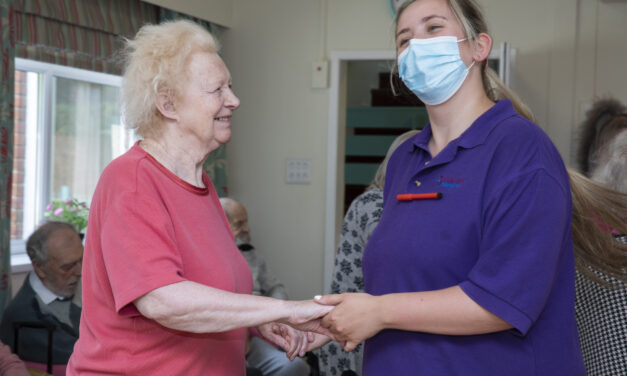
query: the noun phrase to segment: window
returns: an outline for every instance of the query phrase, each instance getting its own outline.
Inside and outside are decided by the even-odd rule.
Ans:
[[[30,263],[25,253],[25,241],[44,218],[43,214],[45,207],[51,200],[75,198],[89,203],[100,173],[111,160],[125,152],[134,142],[133,133],[124,128],[121,120],[119,104],[121,77],[16,58],[15,69],[15,106],[14,161],[12,196],[11,231],[12,265]]]

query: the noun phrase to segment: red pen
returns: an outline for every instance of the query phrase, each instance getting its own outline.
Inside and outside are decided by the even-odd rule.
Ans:
[[[420,193],[398,194],[397,196],[397,200],[400,201],[427,200],[430,199],[441,199],[442,197],[442,193],[440,192],[434,192],[430,193]]]

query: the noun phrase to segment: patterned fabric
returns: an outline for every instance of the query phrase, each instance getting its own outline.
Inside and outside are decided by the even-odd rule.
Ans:
[[[606,287],[588,279],[578,272],[576,276],[576,302],[575,307],[581,348],[588,376],[604,376],[627,375],[627,283],[610,277],[598,272],[595,272],[601,279],[609,283],[611,287]]]
[[[226,149],[224,144],[208,156],[203,166],[203,170],[207,173],[214,185],[219,196],[224,197],[228,196],[227,177],[227,171]],[[159,22],[171,20],[185,19],[190,20],[206,28],[215,38],[219,40],[220,33],[220,29],[217,25],[213,25],[208,22],[198,18],[164,8],[159,8]]]
[[[15,17],[13,0],[5,0],[0,2],[0,43],[2,66],[0,73],[0,185],[0,231],[0,317],[11,297],[10,269],[10,227],[13,159],[14,99],[14,49],[15,34],[14,21]]]
[[[246,260],[251,270],[253,281],[253,295],[272,297],[273,298],[286,300],[288,297],[285,287],[269,269],[264,259],[260,256],[255,248],[249,244],[244,244],[237,246]]]
[[[357,292],[363,292],[364,287],[361,263],[364,250],[367,242],[379,221],[383,210],[383,190],[373,189],[359,195],[351,204],[345,216],[341,232],[339,244],[336,255],[331,291],[332,293]],[[344,371],[351,370],[360,375],[362,374],[363,344],[359,344],[353,352],[346,352],[334,341],[315,351],[319,359],[320,376],[340,376]]]
[[[157,22],[158,7],[138,0],[92,0],[88,1],[72,0],[18,0],[16,6],[16,56],[55,64],[120,75],[122,67],[115,55],[122,46],[122,37],[132,37],[143,24]]]
[[[219,196],[224,197],[228,196],[227,166],[226,151],[225,145],[222,145],[208,156],[203,166],[203,170],[207,173],[214,185]]]

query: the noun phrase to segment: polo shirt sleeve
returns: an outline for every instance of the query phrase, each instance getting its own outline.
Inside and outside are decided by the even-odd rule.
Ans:
[[[159,198],[133,192],[124,192],[113,195],[108,205],[101,229],[102,255],[112,291],[116,311],[121,314],[139,314],[134,306],[129,306],[136,299],[157,288],[185,280],[180,256],[177,249],[173,227],[166,209]]]
[[[481,244],[479,259],[470,272],[467,280],[459,284],[463,291],[472,299],[484,308],[498,316],[514,327],[520,334],[525,335],[540,315],[550,294],[557,270],[560,262],[564,262],[564,255],[567,250],[571,212],[570,193],[553,176],[541,169],[517,177],[506,183],[489,197],[484,207]]]

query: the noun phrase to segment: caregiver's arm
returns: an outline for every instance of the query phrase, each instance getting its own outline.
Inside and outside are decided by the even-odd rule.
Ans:
[[[338,340],[347,341],[345,348],[348,352],[362,341],[373,336],[383,329],[392,329],[448,335],[466,335],[481,334],[506,330],[513,327],[497,316],[486,310],[465,294],[458,285],[446,289],[424,292],[398,293],[376,296],[365,294],[345,294],[324,296],[318,299],[318,303],[337,305],[322,321],[322,326],[330,330]]]
[[[383,324],[385,328],[449,335],[466,335],[483,334],[511,329],[513,327],[502,319],[482,307],[464,293],[458,285],[446,289],[423,292],[389,294],[380,297]]]

